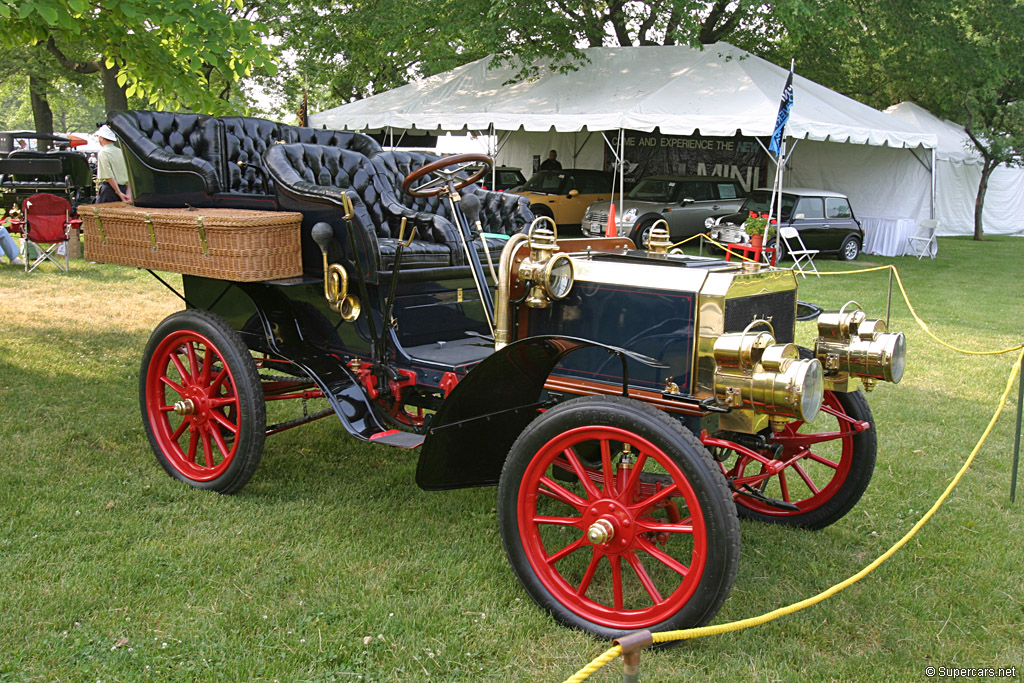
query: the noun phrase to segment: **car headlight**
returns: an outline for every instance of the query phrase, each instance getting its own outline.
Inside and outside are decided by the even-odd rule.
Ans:
[[[621,219],[623,223],[632,223],[636,221],[638,212],[638,209],[634,208],[630,208],[623,212],[622,219]]]
[[[823,312],[818,318],[818,337],[815,347],[815,355],[822,362],[829,377],[842,380],[846,376],[860,377],[865,383],[865,388],[870,389],[877,380],[898,383],[902,378],[906,363],[906,343],[903,333],[889,333],[883,320],[869,319],[857,303],[850,301],[838,311]],[[857,307],[849,311],[845,310],[852,305]]]
[[[708,217],[704,222],[705,228],[710,228],[718,224],[718,219],[713,217]]]
[[[714,377],[715,397],[720,405],[735,409],[745,409],[777,419],[795,419],[808,422],[816,417],[823,403],[824,379],[821,363],[816,359],[800,359],[797,347],[790,343],[776,345],[773,333],[749,331],[754,324],[765,324],[764,321],[756,321],[743,332],[722,335],[715,341],[713,349],[716,366]]]
[[[574,282],[574,265],[568,254],[560,253],[554,255],[548,262],[544,270],[543,279],[545,288],[550,297],[557,300],[564,298],[570,291]]]

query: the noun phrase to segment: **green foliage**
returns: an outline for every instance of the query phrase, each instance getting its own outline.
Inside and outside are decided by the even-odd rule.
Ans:
[[[109,70],[116,70],[117,83],[129,98],[137,98],[153,108],[189,108],[216,113],[230,111],[230,104],[220,98],[224,84],[233,84],[257,71],[273,74],[276,66],[260,40],[267,32],[265,27],[240,15],[237,0],[163,0],[158,3],[142,0],[0,0],[0,46],[43,45],[50,41],[73,61],[79,63],[94,62]]]

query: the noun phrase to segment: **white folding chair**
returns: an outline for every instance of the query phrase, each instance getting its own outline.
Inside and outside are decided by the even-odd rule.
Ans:
[[[793,269],[800,273],[802,277],[806,277],[806,271],[811,270],[816,276],[820,277],[812,258],[818,254],[819,250],[806,249],[798,230],[793,227],[779,227],[779,237],[785,248],[785,254],[793,259]]]
[[[920,220],[918,228],[914,235],[906,237],[908,242],[907,247],[911,255],[916,255],[919,260],[926,255],[933,259],[937,254],[937,247],[936,234],[938,225],[938,221],[931,219]]]

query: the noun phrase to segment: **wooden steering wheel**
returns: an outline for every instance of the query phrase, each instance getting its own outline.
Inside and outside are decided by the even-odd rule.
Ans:
[[[407,175],[402,184],[402,191],[414,197],[428,197],[437,195],[445,191],[449,184],[454,181],[453,189],[458,190],[477,181],[490,171],[493,166],[493,160],[488,155],[477,153],[467,153],[445,157],[425,165]],[[467,178],[462,178],[457,175],[470,164],[481,164],[481,169]],[[430,181],[416,187],[412,187],[416,181],[433,172],[437,177]]]

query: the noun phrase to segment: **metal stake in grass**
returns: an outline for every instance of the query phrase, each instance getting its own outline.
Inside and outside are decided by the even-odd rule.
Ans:
[[[1019,389],[1018,398],[1017,423],[1016,428],[1014,452],[1011,480],[1011,488],[1010,490],[1011,502],[1015,502],[1015,494],[1019,461],[1022,424],[1022,414],[1024,414],[1024,372],[1018,373],[1018,385]]]

